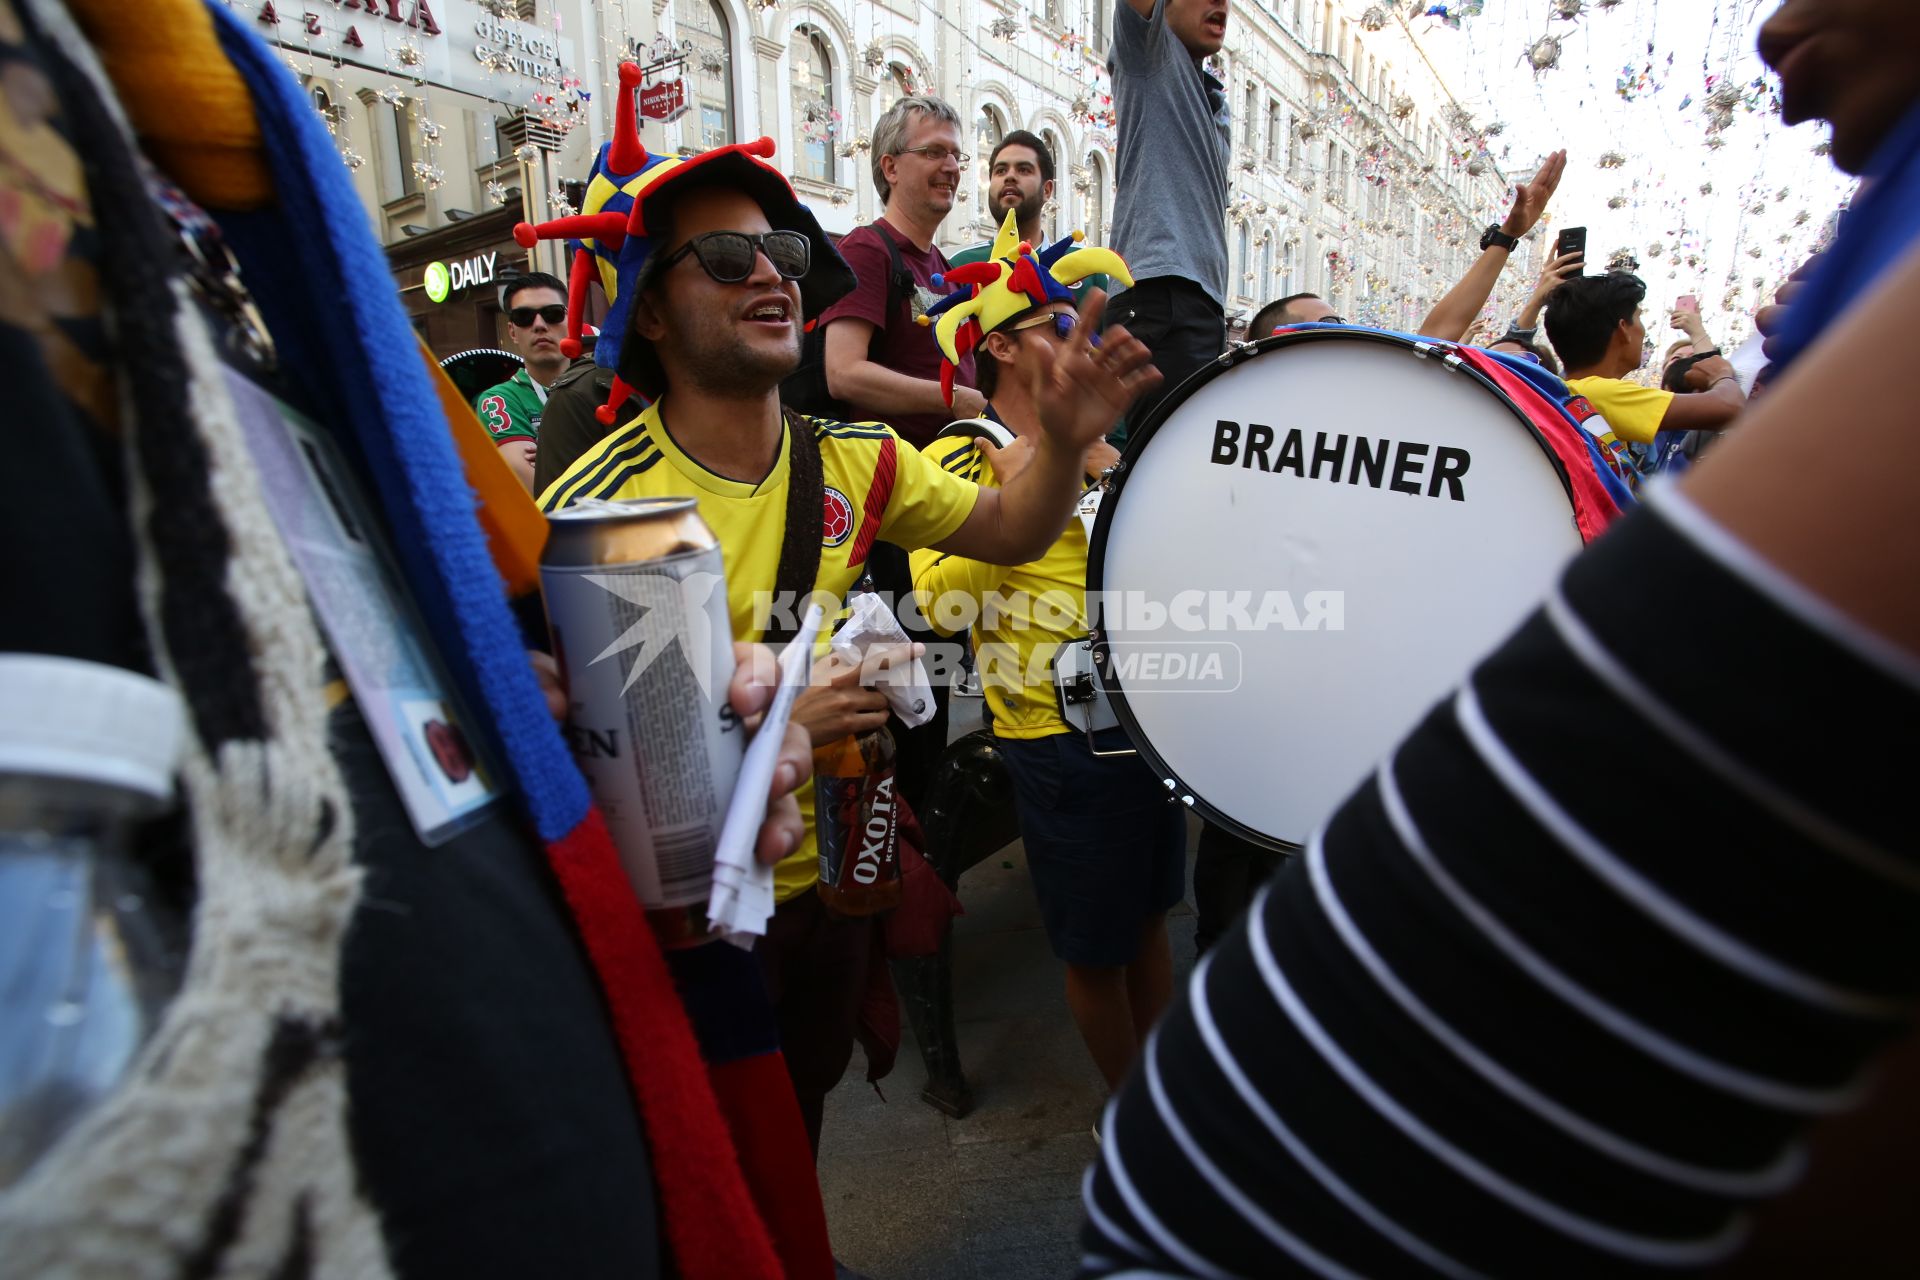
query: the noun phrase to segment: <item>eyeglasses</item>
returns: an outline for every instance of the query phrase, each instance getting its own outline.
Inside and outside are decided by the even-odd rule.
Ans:
[[[509,310],[508,315],[510,321],[514,326],[523,328],[531,326],[537,317],[545,320],[550,326],[558,326],[566,320],[567,308],[563,305],[551,304],[543,307],[516,307]]]
[[[1016,332],[1037,328],[1051,323],[1055,336],[1064,341],[1070,338],[1078,323],[1078,316],[1069,312],[1055,312],[1044,314],[1007,326],[1007,330]],[[1090,336],[1090,345],[1096,348],[1100,346],[1100,337],[1097,332]]]
[[[666,271],[691,253],[713,281],[730,284],[744,281],[753,271],[757,253],[763,253],[782,279],[793,280],[806,276],[810,267],[810,242],[804,234],[789,230],[777,230],[759,234],[717,231],[696,236],[660,263],[659,270]]]
[[[949,148],[940,144],[931,144],[919,147],[903,148],[902,152],[922,155],[936,165],[942,164],[951,157],[957,165],[964,166],[969,163],[972,157],[967,153]]]

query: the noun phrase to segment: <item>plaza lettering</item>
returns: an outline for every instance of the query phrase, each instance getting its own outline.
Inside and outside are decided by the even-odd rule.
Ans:
[[[336,0],[337,8],[363,11],[369,15],[407,26],[429,36],[436,36],[442,33],[427,0],[414,0],[406,12],[402,11],[403,0]]]
[[[1210,459],[1216,465],[1254,469],[1271,474],[1289,472],[1302,480],[1324,480],[1417,495],[1439,497],[1443,488],[1451,501],[1464,501],[1463,478],[1472,463],[1468,449],[1411,442],[1315,432],[1310,446],[1300,429],[1289,429],[1279,438],[1272,427],[1257,423],[1242,424],[1224,419],[1217,421]]]

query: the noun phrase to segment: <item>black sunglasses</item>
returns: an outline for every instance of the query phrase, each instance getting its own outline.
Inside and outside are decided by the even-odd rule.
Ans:
[[[536,317],[543,319],[550,325],[557,326],[565,321],[568,309],[563,305],[551,304],[540,308],[528,307],[516,307],[509,310],[508,315],[511,323],[517,327],[527,327],[532,325]]]
[[[691,253],[711,278],[720,283],[737,283],[745,280],[753,271],[756,252],[763,252],[782,279],[793,280],[806,276],[810,266],[810,242],[804,234],[789,230],[776,230],[760,234],[725,231],[715,231],[696,236],[660,263],[659,270],[666,271]]]

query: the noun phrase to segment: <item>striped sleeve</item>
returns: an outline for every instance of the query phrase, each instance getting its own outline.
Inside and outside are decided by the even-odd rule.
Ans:
[[[1670,489],[1574,562],[1542,608],[1427,717],[1258,898],[1244,926],[1203,960],[1102,1123],[1102,1155],[1086,1181],[1083,1275],[1571,1277],[1709,1269],[1738,1250],[1748,1230],[1744,1206],[1789,1188],[1804,1168],[1803,1127],[1860,1099],[1869,1059],[1907,1029],[1920,979],[1920,859],[1904,798],[1920,765],[1920,667],[1759,562]]]

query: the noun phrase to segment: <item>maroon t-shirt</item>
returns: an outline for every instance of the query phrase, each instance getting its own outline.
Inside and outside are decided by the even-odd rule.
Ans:
[[[942,357],[930,327],[916,324],[916,318],[946,295],[932,287],[931,276],[945,271],[949,265],[937,246],[924,251],[880,217],[872,223],[854,229],[837,246],[858,280],[855,290],[823,313],[820,323],[827,324],[844,317],[866,320],[877,327],[869,358],[880,365],[906,375],[938,382]],[[884,421],[916,447],[925,447],[952,419],[948,413],[907,414],[878,412],[855,404],[852,419]],[[887,281],[892,268],[882,235],[890,235],[917,287],[912,296],[897,299],[890,314],[887,309]],[[970,352],[956,368],[955,386],[974,386],[974,357]]]

